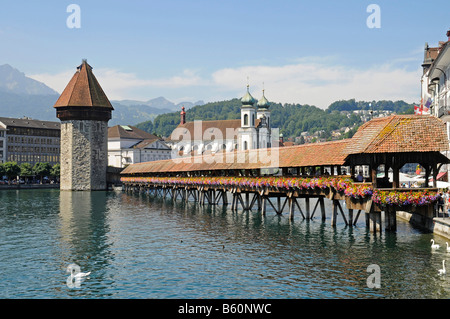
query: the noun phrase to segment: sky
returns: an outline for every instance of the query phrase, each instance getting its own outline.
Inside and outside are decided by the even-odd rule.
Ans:
[[[0,64],[10,64],[30,77],[43,82],[60,93],[68,83],[82,59],[86,59],[110,100],[134,99],[144,101],[162,96],[175,103],[200,100],[211,102],[243,97],[248,83],[253,98],[260,99],[264,87],[266,98],[271,102],[309,104],[325,108],[334,101],[354,98],[359,101],[386,100],[403,100],[410,103],[420,101],[420,76],[425,42],[432,46],[447,40],[446,32],[450,27],[450,0],[427,1],[403,0],[372,1],[356,0],[297,1],[285,0],[230,0],[138,1],[97,0],[11,1],[0,0]],[[67,10],[70,4],[78,5],[79,10]]]

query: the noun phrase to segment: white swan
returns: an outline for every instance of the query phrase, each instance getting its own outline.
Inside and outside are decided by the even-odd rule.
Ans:
[[[443,269],[441,269],[437,270],[439,271],[439,275],[444,275],[446,273],[445,264],[445,260],[442,261]]]
[[[437,249],[441,246],[439,244],[435,244],[434,240],[432,238],[431,240],[432,243],[431,248],[433,249]]]
[[[447,248],[447,252],[450,252],[450,248],[448,242],[446,242]]]
[[[91,272],[82,273],[80,267],[76,264],[70,264],[67,268],[66,272],[70,272],[70,276],[67,278],[66,283],[69,288],[80,287],[81,283],[85,278],[91,274]]]

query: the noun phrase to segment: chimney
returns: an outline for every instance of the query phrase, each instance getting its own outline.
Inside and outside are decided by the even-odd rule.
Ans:
[[[283,146],[284,141],[283,134],[280,133],[279,138],[279,142],[280,146]]]
[[[184,106],[182,106],[182,110],[180,114],[181,115],[181,119],[180,124],[181,125],[185,124],[186,122],[185,118],[186,114]]]

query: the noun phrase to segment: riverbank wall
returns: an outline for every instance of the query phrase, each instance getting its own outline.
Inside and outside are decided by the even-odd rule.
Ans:
[[[450,217],[437,217],[429,218],[418,214],[414,214],[402,211],[397,211],[397,217],[398,217],[409,222],[413,225],[422,229],[447,238],[450,239]]]
[[[59,189],[60,185],[58,184],[14,184],[10,185],[5,184],[1,185],[0,186],[0,190],[8,190],[27,189]]]

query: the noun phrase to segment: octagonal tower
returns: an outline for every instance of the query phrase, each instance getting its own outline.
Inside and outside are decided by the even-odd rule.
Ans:
[[[113,108],[106,95],[92,72],[92,68],[84,59],[81,64],[55,104],[56,115],[61,121],[61,190],[103,190],[107,189],[106,176],[108,159],[107,148],[108,122],[111,118]]]

